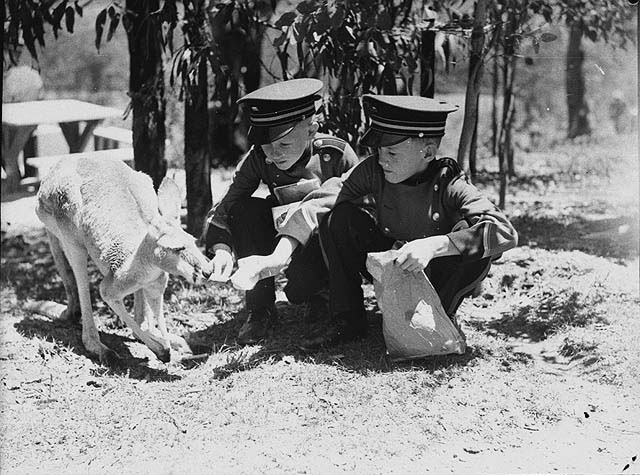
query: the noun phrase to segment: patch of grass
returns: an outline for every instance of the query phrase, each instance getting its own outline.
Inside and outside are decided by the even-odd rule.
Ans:
[[[599,294],[584,294],[583,292],[564,287],[559,289],[543,289],[536,294],[530,295],[527,303],[515,307],[511,312],[503,315],[500,319],[490,322],[487,327],[497,332],[512,336],[527,338],[533,341],[538,341],[546,338],[569,327],[584,327],[593,323],[606,323],[607,321],[603,314],[598,310],[597,305],[602,302],[603,296]]]
[[[564,338],[559,350],[559,354],[566,357],[573,358],[590,354],[593,354],[598,347],[598,343],[591,341],[587,341],[583,339],[578,339],[574,337],[568,336]]]

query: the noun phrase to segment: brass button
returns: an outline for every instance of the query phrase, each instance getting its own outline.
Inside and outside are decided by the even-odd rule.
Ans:
[[[439,222],[440,216],[438,212],[434,212],[436,213],[433,213],[432,217],[433,221],[437,222],[438,220]]]
[[[389,233],[390,231],[391,230],[387,227],[385,227],[384,230],[385,233]]]
[[[331,159],[331,158],[330,154],[326,153],[322,155],[322,159],[326,162],[330,161]]]
[[[434,191],[436,191],[436,193],[439,189],[439,185],[436,183],[434,186]]]

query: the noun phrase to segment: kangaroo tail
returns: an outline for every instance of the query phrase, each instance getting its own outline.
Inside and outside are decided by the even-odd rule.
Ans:
[[[63,312],[66,308],[66,306],[52,301],[45,301],[41,300],[37,301],[27,300],[23,307],[25,310],[48,317],[54,319],[60,318]]]

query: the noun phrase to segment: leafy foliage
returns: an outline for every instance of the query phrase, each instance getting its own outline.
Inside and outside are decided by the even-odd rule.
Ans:
[[[7,53],[11,62],[15,64],[19,55],[18,49],[22,42],[34,59],[38,58],[36,44],[45,47],[45,28],[51,27],[54,36],[58,38],[58,32],[64,28],[69,32],[73,33],[76,14],[82,17],[83,11],[77,0],[73,3],[67,0],[63,0],[56,5],[56,1],[46,0],[32,1],[8,0],[3,4],[4,22],[3,51]]]
[[[320,2],[313,0],[307,0],[298,4],[296,11],[283,15],[275,25],[283,28],[283,32],[274,42],[284,78],[306,75],[311,70],[317,75],[328,76],[329,96],[324,106],[325,125],[328,130],[350,141],[356,141],[362,123],[362,112],[359,99],[365,93],[397,93],[396,77],[400,80],[405,91],[411,91],[420,60],[420,30],[421,12],[413,8],[413,2],[409,0],[398,1],[386,0],[380,2],[354,1]],[[295,46],[297,61],[297,71],[292,74],[289,68],[289,45]]]

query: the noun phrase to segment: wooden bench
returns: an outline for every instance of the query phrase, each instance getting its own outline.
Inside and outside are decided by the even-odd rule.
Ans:
[[[113,126],[98,126],[93,130],[94,140],[94,148],[96,151],[100,150],[115,149],[119,148],[122,144],[129,146],[133,145],[132,131],[127,129]]]
[[[97,158],[101,160],[118,160],[123,161],[133,168],[134,153],[133,148],[118,148],[116,149],[102,150],[58,155],[31,157],[26,159],[27,164],[37,169],[39,176],[43,176],[48,170],[61,160],[77,157]]]

